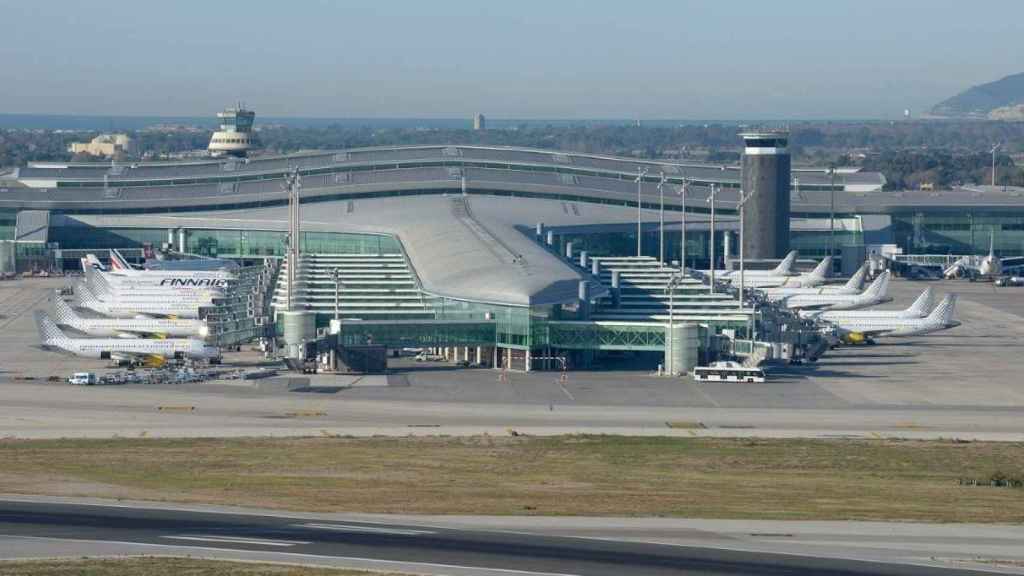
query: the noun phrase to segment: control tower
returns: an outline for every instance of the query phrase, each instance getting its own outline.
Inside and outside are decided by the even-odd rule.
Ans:
[[[255,145],[255,138],[252,132],[254,121],[255,111],[246,110],[240,102],[235,108],[228,108],[217,114],[220,126],[219,130],[212,135],[208,148],[210,155],[216,157],[230,156],[239,157],[245,157],[250,149]]]
[[[744,259],[774,259],[784,257],[789,250],[790,242],[790,193],[791,161],[788,149],[788,130],[766,130],[740,133],[745,145],[742,160],[742,185],[744,194],[754,194],[744,207]]]

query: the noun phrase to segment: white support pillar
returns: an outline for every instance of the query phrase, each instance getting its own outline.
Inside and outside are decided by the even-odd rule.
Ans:
[[[475,360],[478,365],[482,364],[483,360],[482,353],[482,347],[477,345],[476,350],[476,360]]]

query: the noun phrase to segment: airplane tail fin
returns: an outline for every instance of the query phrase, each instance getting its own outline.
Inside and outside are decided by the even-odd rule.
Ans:
[[[89,287],[84,284],[80,284],[75,290],[76,300],[76,304],[82,307],[98,311],[100,311],[99,300]]]
[[[845,284],[842,288],[853,290],[861,290],[868,270],[868,264],[866,261]]]
[[[797,251],[793,250],[788,253],[787,255],[772,272],[775,275],[788,275],[792,273],[792,268],[795,263],[797,255]]]
[[[862,296],[868,297],[873,299],[878,298],[882,298],[886,296],[890,279],[890,271],[887,270],[882,272],[862,294]]]
[[[55,345],[67,340],[66,335],[62,332],[48,315],[43,310],[37,310],[34,314],[42,345]]]
[[[102,263],[95,255],[96,254],[88,253],[85,259],[90,267],[98,270],[105,271],[106,267]]]
[[[828,277],[831,272],[833,260],[833,256],[826,256],[813,270],[810,274],[810,276],[823,279]]]
[[[113,291],[109,281],[103,273],[97,271],[92,273],[88,280],[89,280],[90,288],[94,295],[110,294]]]
[[[957,294],[948,294],[935,308],[927,318],[932,322],[936,322],[942,325],[949,325],[953,324],[953,320],[957,298]]]
[[[66,301],[61,298],[56,298],[54,302],[55,314],[56,323],[74,327],[78,327],[80,318]]]
[[[121,271],[131,271],[133,269],[121,255],[117,249],[110,249],[111,261],[111,265],[114,270]]]
[[[922,317],[927,315],[931,309],[934,299],[934,291],[932,287],[927,287],[917,299],[912,304],[906,311],[918,317]]]

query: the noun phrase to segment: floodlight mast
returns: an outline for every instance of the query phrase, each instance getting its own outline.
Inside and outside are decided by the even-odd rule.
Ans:
[[[829,256],[835,256],[835,181],[836,167],[834,163],[830,167],[830,225],[829,248]]]
[[[664,228],[665,224],[664,213],[664,187],[667,181],[665,174],[661,172],[658,186],[660,203],[659,214],[659,268],[663,268],[665,263],[665,252],[664,248],[665,238]]]
[[[669,317],[668,326],[665,335],[665,349],[667,353],[666,370],[670,376],[674,376],[677,372],[673,353],[674,349],[673,338],[674,312],[674,293],[683,278],[683,273],[681,272],[673,272],[664,290],[669,294]]]
[[[1001,143],[997,143],[992,146],[991,151],[992,158],[991,175],[991,186],[994,188],[996,185],[997,178],[996,177],[996,156],[997,150],[1001,147]]]
[[[637,257],[642,256],[642,200],[641,196],[643,179],[649,169],[638,167],[638,174],[636,179],[637,185]]]
[[[715,216],[716,194],[716,184],[710,183],[710,194],[708,201],[710,204],[710,223],[709,246],[709,251],[710,265],[709,269],[710,277],[710,292],[714,294],[715,290],[716,258],[715,239],[715,227],[716,221]]]
[[[285,174],[282,184],[282,189],[287,193],[289,205],[288,249],[287,260],[288,264],[287,275],[288,288],[287,293],[287,308],[290,312],[295,310],[295,294],[300,245],[300,222],[301,218],[300,205],[301,176],[297,166]]]
[[[737,203],[738,207],[740,224],[739,231],[739,254],[740,266],[739,303],[739,308],[742,310],[744,306],[745,278],[744,229],[745,231],[745,205],[756,193],[756,188],[748,194],[744,195],[744,190],[740,189],[739,198]]]
[[[684,176],[678,191],[680,197],[681,211],[680,209],[681,219],[681,237],[680,260],[680,270],[685,272],[686,266],[686,208],[685,203],[688,186],[688,179]]]

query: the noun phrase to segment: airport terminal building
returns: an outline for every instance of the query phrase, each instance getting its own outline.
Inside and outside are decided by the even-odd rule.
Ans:
[[[576,363],[586,363],[602,351],[626,350],[661,354],[665,349],[665,264],[681,260],[684,234],[687,266],[707,267],[711,254],[709,237],[713,192],[717,265],[738,253],[737,205],[742,182],[757,190],[746,206],[745,247],[749,258],[779,259],[787,248],[799,249],[802,258],[821,258],[831,250],[856,268],[868,247],[888,245],[905,253],[987,253],[991,234],[999,256],[1024,256],[1024,192],[987,187],[934,191],[882,192],[884,178],[878,173],[791,168],[783,133],[745,134],[747,153],[741,166],[675,163],[533,149],[452,145],[379,148],[178,162],[123,164],[34,163],[0,174],[0,268],[6,271],[59,267],[74,269],[83,252],[167,244],[184,253],[259,261],[284,257],[288,231],[288,201],[282,178],[295,168],[301,176],[302,245],[305,273],[298,297],[324,326],[336,311],[345,322],[345,339],[382,341],[394,346],[441,343],[462,348],[463,357],[529,370],[535,359],[572,354]],[[702,354],[723,334],[756,339],[762,318],[739,305],[734,295],[714,293],[697,281],[676,298],[674,319],[700,329],[679,338],[695,340]]]

